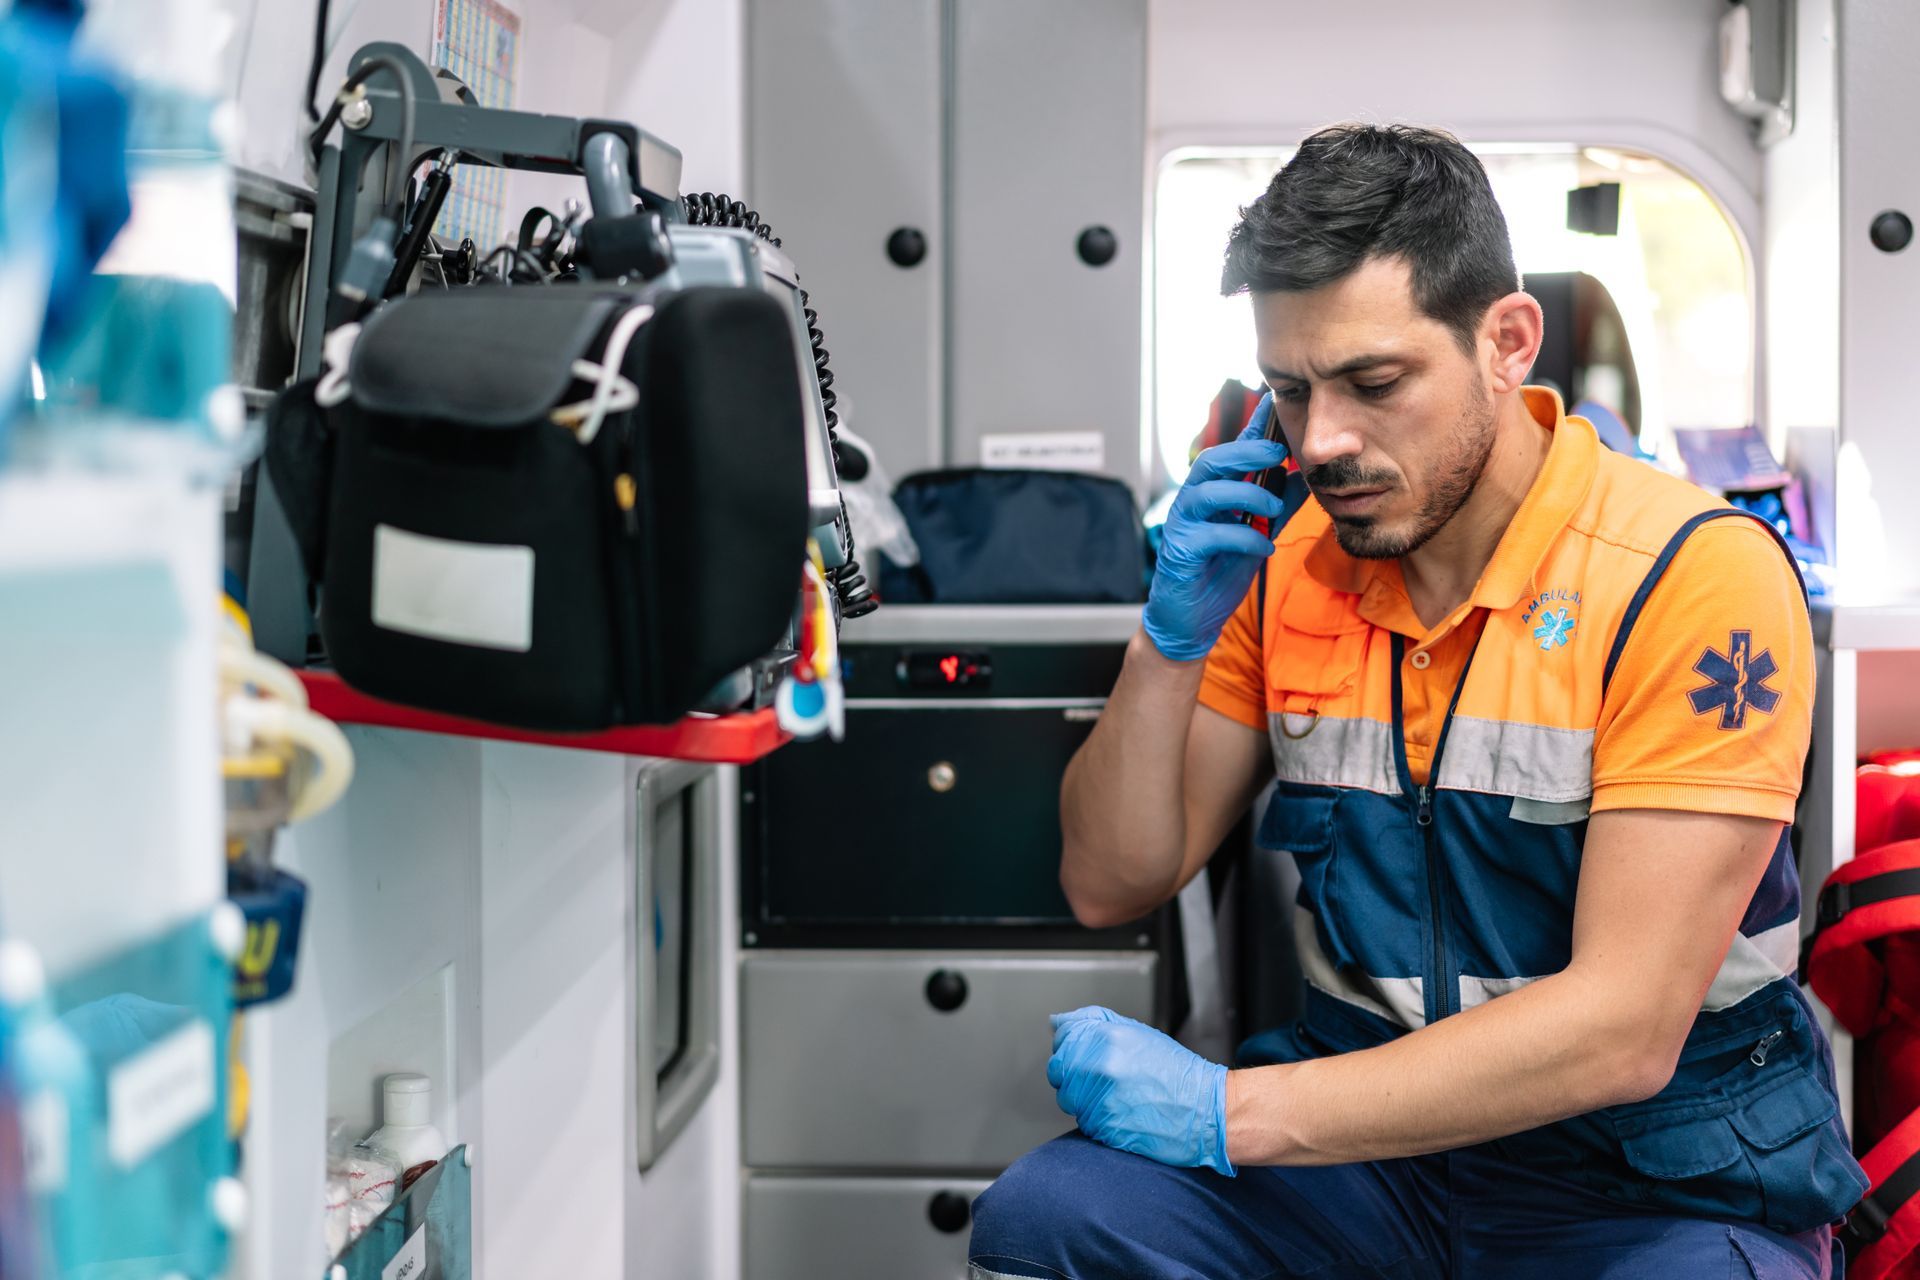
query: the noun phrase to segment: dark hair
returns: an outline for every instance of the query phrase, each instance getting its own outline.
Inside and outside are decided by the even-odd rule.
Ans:
[[[1480,162],[1456,138],[1438,131],[1403,125],[1380,127],[1346,123],[1312,134],[1254,203],[1243,210],[1228,242],[1221,285],[1224,296],[1246,291],[1307,291],[1332,283],[1374,257],[1402,257],[1409,264],[1415,301],[1424,313],[1448,327],[1466,348],[1489,305],[1520,287],[1505,220]]]

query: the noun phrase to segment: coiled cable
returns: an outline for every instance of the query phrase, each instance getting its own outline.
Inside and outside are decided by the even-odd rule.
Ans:
[[[746,230],[780,248],[783,243],[756,211],[728,195],[708,192],[682,196],[682,207],[689,225],[720,226]],[[843,618],[856,618],[872,612],[879,607],[856,559],[853,531],[843,497],[841,501],[841,522],[847,541],[845,563],[829,572]],[[838,432],[837,394],[832,390],[833,378],[817,312],[811,305],[807,290],[800,288],[800,299],[830,444],[834,452],[836,471],[840,466],[840,448]]]

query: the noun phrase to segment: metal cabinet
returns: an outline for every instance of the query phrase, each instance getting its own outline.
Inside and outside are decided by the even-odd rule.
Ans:
[[[1108,474],[1140,482],[1140,310],[1143,291],[1146,0],[749,0],[747,15],[749,200],[783,235],[818,306],[849,426],[873,442],[895,475],[931,466],[977,465],[985,436],[1069,432],[1097,434]]]
[[[810,1178],[756,1175],[748,1179],[744,1196],[746,1280],[819,1280],[823,1277],[886,1280],[966,1280],[971,1201],[989,1185],[985,1180]]]
[[[1139,621],[1137,608],[1070,606],[891,607],[850,625],[842,654],[848,700],[846,741],[792,745],[741,774],[742,958],[740,963],[741,1143],[746,1176],[745,1275],[755,1280],[832,1275],[854,1280],[964,1276],[969,1198],[1022,1153],[1072,1128],[1046,1080],[1050,1014],[1096,1003],[1148,1022],[1177,1021],[1178,940],[1169,912],[1117,929],[1088,930],[1075,923],[1059,886],[1058,786],[1069,759],[1096,721]]]
[[[844,953],[757,953],[743,960],[741,986],[743,1057],[743,1129],[746,1163],[755,1168],[902,1169],[996,1171],[1033,1147],[1071,1128],[1071,1119],[1060,1112],[1044,1072],[1051,1048],[1048,1014],[1097,1003],[1142,1020],[1152,1019],[1156,957],[1148,953],[970,954],[923,951]]]

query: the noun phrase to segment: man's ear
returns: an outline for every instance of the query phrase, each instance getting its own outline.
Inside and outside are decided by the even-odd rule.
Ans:
[[[1488,311],[1481,325],[1482,350],[1491,350],[1490,384],[1496,393],[1512,393],[1521,387],[1538,354],[1544,335],[1543,313],[1538,303],[1527,293],[1516,291],[1495,302]]]

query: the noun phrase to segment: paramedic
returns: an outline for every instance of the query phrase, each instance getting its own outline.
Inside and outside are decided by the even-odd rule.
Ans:
[[[1311,136],[1231,232],[1222,288],[1249,292],[1267,398],[1241,439],[1201,455],[1174,505],[1144,619],[1107,708],[1064,782],[1062,883],[1079,918],[1097,927],[1133,920],[1172,898],[1271,779],[1260,841],[1298,860],[1297,946],[1309,985],[1300,1022],[1249,1040],[1232,1071],[1103,1008],[1057,1015],[1048,1078],[1079,1129],[1024,1156],[976,1204],[973,1275],[1125,1280],[1183,1277],[1467,1277],[1476,1280],[1832,1275],[1830,1227],[1866,1189],[1838,1115],[1830,1050],[1795,980],[1799,882],[1788,837],[1810,732],[1814,647],[1795,565],[1771,529],[1641,462],[1607,452],[1550,390],[1523,385],[1542,341],[1542,309],[1520,288],[1503,216],[1479,162],[1453,138],[1423,129],[1345,126]],[[1260,437],[1271,413],[1309,490],[1292,509],[1242,477],[1280,463],[1281,447]],[[1241,514],[1274,519],[1272,541]]]

